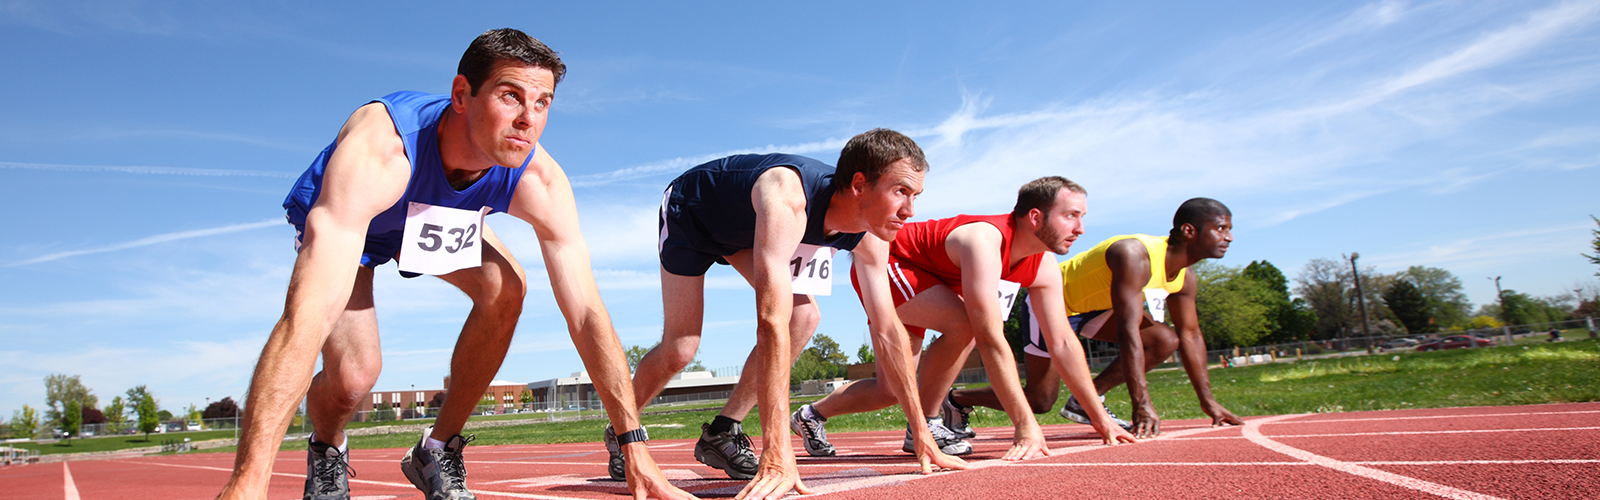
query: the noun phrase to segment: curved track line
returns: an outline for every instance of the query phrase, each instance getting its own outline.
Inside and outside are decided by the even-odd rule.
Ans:
[[[1544,416],[1564,414],[1579,414],[1600,413],[1600,410],[1572,410],[1570,411],[1525,412],[1482,413],[1466,414],[1438,415],[1360,418],[1355,420],[1364,421],[1412,420],[1475,417],[1503,417],[1526,416]],[[1353,420],[1346,418],[1315,418],[1311,419],[1299,420],[1288,423],[1290,424],[1330,423],[1347,422]],[[1383,411],[1400,411],[1398,410],[1379,410]]]
[[[1343,472],[1400,486],[1443,497],[1461,500],[1499,500],[1497,497],[1459,489],[1410,477],[1387,472],[1333,459],[1295,448],[1270,439],[1260,433],[1260,426],[1295,417],[1300,415],[1282,415],[1247,421],[1242,431],[1245,438],[1256,444],[1282,454],[1314,464]]]
[[[80,496],[71,473],[67,462],[63,460],[64,486],[64,500],[80,500]]]

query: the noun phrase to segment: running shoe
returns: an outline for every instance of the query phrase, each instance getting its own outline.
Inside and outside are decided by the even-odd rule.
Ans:
[[[1060,412],[1061,416],[1071,421],[1083,424],[1093,424],[1087,412],[1075,398],[1075,396],[1070,396]],[[1106,412],[1111,421],[1125,430],[1131,431],[1133,427],[1132,423],[1119,418],[1107,408]],[[1105,397],[1102,394],[1099,398],[1103,405]]]
[[[626,463],[624,455],[620,449],[620,445],[613,427],[608,424],[604,430],[604,444],[609,454],[608,471],[610,478],[617,481],[626,481]]]
[[[973,450],[971,445],[958,436],[944,425],[941,417],[936,417],[928,421],[928,427],[934,439],[934,444],[943,452],[948,455],[957,456],[970,454]],[[915,442],[910,429],[908,425],[902,451],[915,454]]]
[[[963,438],[976,438],[976,432],[970,425],[969,415],[973,411],[973,407],[962,407],[955,404],[952,398],[953,390],[948,392],[941,405],[940,414],[943,421],[947,423],[947,427],[956,435]]]
[[[355,473],[349,464],[347,455],[341,452],[335,447],[315,441],[310,441],[307,461],[308,465],[303,500],[348,500],[350,496],[347,477],[354,477]]]
[[[808,404],[803,406],[792,414],[790,425],[793,432],[802,437],[805,448],[808,454],[814,457],[821,457],[834,456],[836,452],[834,448],[828,441],[825,427],[826,419],[820,417],[816,419],[808,419],[804,417],[807,408],[812,406]]]
[[[467,475],[462,458],[462,452],[465,445],[473,440],[473,436],[463,437],[458,434],[451,437],[442,449],[424,449],[423,444],[432,431],[432,425],[423,430],[423,440],[408,451],[401,461],[402,471],[414,486],[424,493],[427,500],[475,500],[475,496],[467,489],[465,479]]]
[[[742,432],[742,425],[735,423],[728,431],[712,435],[709,430],[709,424],[702,424],[703,433],[694,448],[694,457],[703,464],[724,471],[730,478],[744,480],[752,479],[756,474],[759,462],[752,449],[752,445],[747,435]]]

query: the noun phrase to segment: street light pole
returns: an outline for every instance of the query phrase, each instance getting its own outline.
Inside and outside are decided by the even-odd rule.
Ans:
[[[1503,322],[1503,332],[1508,346],[1512,344],[1513,340],[1509,326],[1509,312],[1506,308],[1502,289],[1500,283],[1501,277],[1497,276],[1493,278],[1497,292],[1497,298],[1500,306],[1501,318]]]
[[[1367,337],[1367,342],[1370,347],[1371,338],[1368,321],[1367,310],[1364,300],[1359,273],[1356,262],[1359,256],[1358,252],[1352,252],[1349,259],[1351,263],[1362,324],[1363,335]]]

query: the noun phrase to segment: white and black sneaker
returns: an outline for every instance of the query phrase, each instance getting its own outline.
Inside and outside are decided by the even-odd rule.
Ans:
[[[608,474],[612,480],[621,481],[626,481],[626,463],[624,454],[620,451],[620,445],[613,427],[608,424],[604,430],[604,437],[603,441],[609,455],[608,466]]]
[[[458,434],[451,437],[442,449],[424,449],[423,445],[432,431],[432,425],[423,430],[423,440],[408,451],[401,461],[402,471],[411,483],[425,494],[426,500],[475,500],[475,496],[467,489],[465,480],[466,472],[462,458],[462,452],[465,445],[473,440],[473,436],[463,437]]]
[[[1061,416],[1071,421],[1083,424],[1092,424],[1092,421],[1087,412],[1075,398],[1075,396],[1069,396],[1064,406],[1060,411]],[[1106,412],[1111,421],[1125,430],[1131,431],[1133,426],[1130,422],[1121,419],[1107,409]],[[1098,397],[1103,406],[1105,396],[1102,395]]]
[[[818,414],[816,419],[810,419],[805,417],[811,405],[803,406],[792,414],[790,424],[792,431],[803,438],[804,447],[808,454],[814,457],[823,457],[834,456],[836,452],[833,446],[828,442],[825,426],[826,420]]]
[[[970,425],[969,415],[975,408],[958,406],[952,399],[953,390],[950,390],[941,405],[940,415],[949,430],[959,437],[966,438],[976,438],[976,432]]]
[[[928,428],[934,440],[934,444],[943,452],[948,455],[957,456],[970,454],[973,450],[971,445],[955,434],[944,425],[941,417],[928,418]],[[909,453],[915,453],[915,441],[908,425],[902,451]]]
[[[311,440],[308,449],[308,465],[303,500],[348,500],[350,496],[347,478],[356,476],[348,461],[348,456],[336,447]]]
[[[752,444],[747,435],[743,433],[741,424],[735,423],[727,431],[713,435],[709,430],[710,424],[702,424],[702,435],[696,443],[693,454],[698,461],[708,466],[724,471],[731,479],[748,480],[754,478],[760,462],[753,452]]]

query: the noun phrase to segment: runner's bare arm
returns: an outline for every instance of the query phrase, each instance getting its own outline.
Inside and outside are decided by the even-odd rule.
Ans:
[[[1114,445],[1120,442],[1138,442],[1133,436],[1111,421],[1098,397],[1082,346],[1065,315],[1062,277],[1054,254],[1045,254],[1028,297],[1032,306],[1046,348],[1051,355],[1051,362],[1071,392],[1089,414],[1094,428],[1100,433],[1104,443]]]
[[[1198,323],[1195,301],[1198,286],[1196,274],[1191,270],[1185,273],[1185,280],[1183,289],[1167,298],[1167,303],[1179,340],[1179,354],[1182,358],[1184,368],[1199,400],[1202,411],[1213,419],[1212,426],[1231,425],[1243,425],[1242,421],[1214,399],[1210,389],[1206,349],[1202,333]]]
[[[594,383],[614,429],[622,433],[641,427],[623,350],[597,289],[586,243],[581,233],[573,193],[565,173],[541,145],[536,145],[533,158],[518,185],[508,213],[529,223],[537,235],[556,303],[565,319],[573,342]],[[635,442],[621,447],[627,457],[627,478],[630,490],[637,499],[646,494],[652,497],[674,499],[694,497],[670,484],[654,462],[645,443]]]
[[[922,414],[910,339],[895,310],[887,276],[888,242],[870,236],[864,238],[852,252],[853,271],[859,283],[862,302],[869,324],[875,355],[881,374],[888,375],[879,380],[896,398],[904,412],[914,439],[914,447],[923,473],[931,473],[934,466],[949,469],[967,469],[967,464],[960,458],[944,454],[934,443],[925,418]]]
[[[410,167],[403,145],[383,104],[371,103],[356,110],[343,126],[337,138],[338,145],[326,166],[320,198],[308,212],[301,248],[291,275],[285,311],[269,337],[256,366],[247,401],[233,475],[218,498],[260,498],[265,495],[268,475],[293,411],[309,388],[320,349],[350,298],[370,220],[400,199],[409,179]]]
[[[1002,236],[998,228],[987,223],[974,223],[955,228],[946,238],[946,251],[951,259],[961,270],[962,295],[976,346],[990,375],[991,385],[1015,427],[1013,447],[1001,458],[1008,460],[1023,460],[1051,454],[1022,389],[1013,353],[1003,334],[1003,314],[998,299],[998,284],[1008,257],[1001,254]]]
[[[756,228],[752,253],[757,313],[758,402],[763,434],[763,444],[757,475],[735,498],[776,499],[785,495],[792,489],[803,494],[810,493],[800,479],[789,437],[789,381],[791,362],[789,325],[793,304],[788,261],[799,244],[806,225],[806,201],[800,177],[796,170],[788,168],[771,168],[758,178],[752,190],[752,204],[756,212]]]
[[[1112,270],[1111,294],[1113,319],[1119,345],[1119,355],[1122,359],[1122,366],[1133,409],[1134,434],[1138,437],[1152,437],[1159,434],[1160,421],[1150,398],[1144,369],[1146,362],[1140,329],[1144,314],[1143,287],[1149,282],[1151,275],[1148,250],[1138,240],[1130,238],[1113,243],[1105,253],[1108,267]]]

